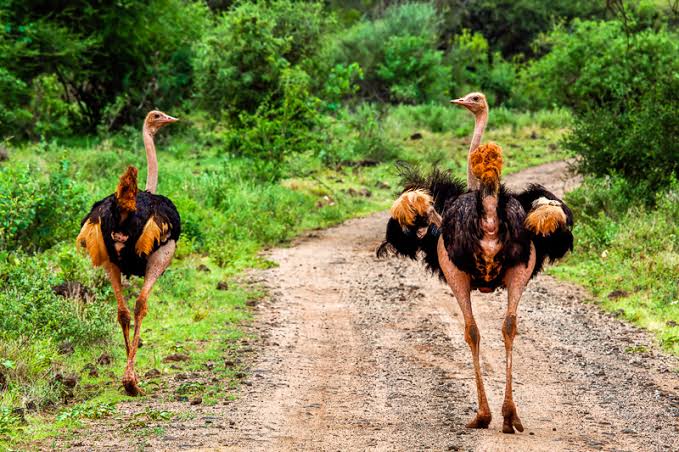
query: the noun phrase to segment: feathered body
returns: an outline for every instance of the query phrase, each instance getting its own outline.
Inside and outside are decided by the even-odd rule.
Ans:
[[[377,250],[379,256],[389,252],[415,259],[421,256],[427,268],[444,279],[437,252],[438,238],[442,237],[449,257],[456,267],[470,275],[472,287],[486,293],[503,286],[506,270],[518,264],[525,264],[529,261],[531,242],[536,248],[536,261],[533,276],[541,270],[545,259],[552,261],[563,257],[573,246],[572,226],[573,222],[571,210],[553,194],[540,185],[532,185],[522,192],[515,195],[499,182],[500,163],[496,166],[497,158],[480,162],[476,172],[480,174],[481,186],[479,190],[467,191],[462,182],[439,170],[435,170],[427,177],[412,169],[403,170],[405,189],[392,208],[392,216],[388,222],[385,240]],[[442,216],[441,227],[431,224],[427,208],[430,204]],[[418,210],[411,222],[403,222],[393,211]],[[493,218],[491,229],[484,220],[489,217]]]
[[[174,204],[167,198],[161,195],[152,194],[146,191],[139,191],[136,196],[136,210],[130,213],[123,219],[122,211],[116,202],[115,195],[113,194],[94,204],[87,216],[82,220],[82,227],[86,228],[98,225],[109,261],[117,265],[123,274],[128,275],[144,276],[147,266],[149,256],[169,240],[178,241],[181,230],[180,216]],[[89,246],[80,244],[90,251]]]

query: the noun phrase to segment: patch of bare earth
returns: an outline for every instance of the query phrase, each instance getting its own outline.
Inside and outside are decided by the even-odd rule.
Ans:
[[[519,308],[519,330],[514,349],[515,400],[526,431],[515,435],[500,434],[505,362],[501,331],[507,293],[500,291],[488,295],[473,293],[475,314],[481,331],[482,368],[494,418],[488,430],[465,430],[464,425],[474,414],[476,399],[470,353],[463,339],[463,320],[447,286],[426,273],[418,263],[397,259],[377,260],[373,252],[382,238],[387,216],[383,212],[304,237],[289,248],[272,250],[269,254],[280,266],[255,275],[270,288],[270,297],[256,307],[256,328],[261,336],[246,385],[242,385],[237,401],[210,407],[145,399],[122,404],[117,418],[91,422],[76,438],[56,443],[77,450],[128,450],[143,447],[153,450],[518,450],[616,450],[620,451],[679,450],[679,361],[658,351],[650,336],[588,304],[586,292],[543,275],[530,282]],[[506,178],[515,189],[531,182],[543,183],[558,193],[573,184],[563,179],[565,163],[544,165]],[[150,408],[192,414],[157,424],[164,429],[161,434],[139,437],[121,429],[135,414]]]

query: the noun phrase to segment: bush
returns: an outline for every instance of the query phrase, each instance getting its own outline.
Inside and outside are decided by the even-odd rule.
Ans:
[[[92,302],[96,298],[103,298],[106,291],[101,287],[92,293],[93,299],[85,300],[63,297],[54,293],[52,287],[64,281],[64,274],[55,267],[54,256],[43,254],[31,256],[16,252],[10,256],[0,251],[0,284],[4,287],[0,294],[0,305],[3,315],[0,319],[0,330],[5,338],[17,339],[21,337],[44,338],[51,338],[56,341],[68,340],[75,344],[83,344],[95,342],[104,338],[112,331],[113,325],[111,321],[115,307],[109,303]],[[72,243],[66,246],[73,247]]]
[[[338,36],[330,53],[335,62],[347,65],[355,62],[359,64],[364,74],[364,78],[360,83],[362,97],[371,100],[413,103],[443,99],[447,93],[449,67],[442,63],[443,53],[438,48],[438,32],[442,21],[433,5],[426,3],[404,3],[387,8],[383,16],[373,21],[364,20]]]
[[[22,136],[26,127],[30,122],[31,118],[31,114],[25,107],[24,103],[28,97],[28,89],[26,84],[5,68],[0,67],[0,136],[9,135],[17,135]]]
[[[520,96],[530,100],[528,107],[537,108],[555,105],[570,107],[578,114],[622,100],[642,96],[670,74],[679,72],[679,60],[675,57],[679,51],[679,41],[676,35],[666,31],[645,30],[627,37],[623,25],[618,21],[602,22],[576,21],[570,30],[563,26],[558,27],[544,39],[543,44],[551,49],[544,57],[529,64],[520,74]]]
[[[668,185],[673,178],[679,177],[679,74],[669,74],[667,79],[659,83],[637,99],[622,100],[608,106],[577,115],[572,133],[567,136],[565,146],[582,158],[578,165],[581,171],[588,174],[603,175],[619,174],[651,193]]]
[[[0,220],[0,251],[22,249],[28,251],[45,250],[61,240],[76,237],[82,215],[87,207],[87,198],[84,187],[69,177],[68,170],[68,162],[62,162],[61,167],[52,173],[46,181],[36,177],[37,172],[35,168],[26,167],[22,168],[8,167],[0,167],[0,212],[4,212]]]
[[[490,104],[497,105],[503,104],[509,97],[512,91],[516,75],[515,65],[504,60],[500,52],[490,53],[489,44],[481,33],[472,33],[465,29],[462,33],[454,37],[452,46],[445,60],[452,66],[452,89],[456,96],[462,96],[471,91],[482,90],[486,95]]]
[[[264,102],[252,116],[242,112],[239,118],[239,125],[229,133],[228,147],[233,153],[253,159],[255,175],[264,180],[277,180],[282,174],[282,164],[287,156],[309,150],[316,151],[320,143],[321,135],[317,129],[320,123],[319,100],[311,95],[309,91],[310,80],[307,74],[299,69],[284,69],[280,77],[280,91],[282,97],[279,104]]]
[[[574,128],[564,144],[580,157],[579,167],[582,172],[599,176],[619,174],[652,192],[668,184],[672,176],[679,174],[679,60],[675,57],[679,52],[679,42],[676,35],[665,30],[655,31],[647,29],[626,37],[623,25],[618,22],[575,22],[571,34],[560,26],[546,40],[553,48],[546,56],[528,66],[521,76],[525,99],[529,98],[528,91],[537,94],[534,106],[554,104],[570,107],[574,113]]]
[[[320,3],[294,3],[289,0],[276,0],[269,3],[241,3],[220,18],[217,24],[196,46],[196,56],[194,60],[195,84],[198,99],[201,105],[214,113],[226,112],[232,120],[238,120],[243,113],[253,114],[264,104],[277,105],[283,94],[280,90],[282,76],[286,69],[297,65],[301,67],[313,67],[312,58],[319,49],[321,37],[329,23]]]
[[[10,71],[28,87],[41,74],[57,74],[62,91],[61,101],[73,102],[89,130],[94,130],[99,123],[105,108],[112,102],[126,100],[106,125],[118,127],[151,107],[174,105],[186,95],[191,85],[191,47],[209,22],[209,10],[202,2],[178,0],[129,0],[88,7],[76,7],[70,2],[46,2],[39,0],[6,0],[0,7],[0,66]]]
[[[605,2],[594,0],[554,0],[547,2],[540,0],[472,0],[466,6],[467,17],[464,22],[473,30],[478,32],[487,38],[493,51],[499,50],[503,56],[507,57],[519,54],[532,55],[531,44],[538,35],[551,29],[556,19],[567,22],[574,18],[594,18],[603,17],[605,10]]]
[[[31,92],[32,96],[30,107],[33,114],[33,127],[34,133],[43,138],[54,136],[67,136],[71,134],[73,123],[78,123],[79,119],[79,110],[76,104],[70,103],[64,100],[66,97],[63,87],[58,81],[57,77],[53,74],[42,74],[34,79]]]

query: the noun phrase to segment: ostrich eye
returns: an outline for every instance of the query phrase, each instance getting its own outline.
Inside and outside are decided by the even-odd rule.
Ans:
[[[155,120],[156,119],[160,118],[160,115],[156,113],[154,116]]]
[[[477,96],[475,96],[471,99],[476,102],[480,101],[479,100],[479,97]]]

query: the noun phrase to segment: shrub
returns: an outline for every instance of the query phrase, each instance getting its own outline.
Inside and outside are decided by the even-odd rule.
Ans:
[[[319,100],[309,93],[310,78],[302,69],[284,69],[279,79],[281,96],[279,104],[264,102],[252,116],[242,112],[239,118],[239,125],[229,133],[228,148],[236,154],[253,159],[255,175],[264,180],[277,180],[282,174],[282,164],[287,156],[309,150],[316,151],[321,139],[321,135],[316,128],[320,125]]]
[[[573,132],[566,137],[565,146],[582,158],[578,166],[583,173],[599,175],[619,174],[651,193],[669,184],[673,177],[679,177],[679,74],[668,74],[667,79],[660,82],[639,98],[624,100],[576,116]]]
[[[476,32],[472,34],[469,30],[465,29],[459,35],[455,36],[446,60],[452,66],[452,89],[455,94],[461,96],[475,90],[482,90],[487,96],[489,102],[494,105],[503,104],[511,94],[516,76],[516,69],[515,65],[505,60],[499,52],[491,53],[489,49],[489,44],[482,34]]]
[[[105,295],[105,289],[93,293],[93,300],[82,300],[63,297],[54,293],[52,287],[65,281],[62,273],[56,269],[51,256],[44,254],[33,256],[17,253],[10,255],[0,253],[0,284],[4,287],[0,294],[0,308],[4,314],[0,320],[0,330],[5,338],[17,339],[21,337],[50,338],[56,341],[68,340],[75,344],[92,343],[106,337],[111,332],[113,325],[111,321],[115,307],[108,303],[91,302]]]
[[[449,68],[442,63],[443,53],[438,48],[438,31],[442,21],[433,6],[427,3],[404,3],[387,8],[382,17],[371,21],[365,20],[355,25],[338,37],[333,44],[332,57],[336,62],[347,65],[355,62],[359,64],[364,73],[364,78],[360,83],[362,97],[372,100],[413,103],[441,99],[446,95]]]
[[[322,98],[326,105],[327,110],[332,111],[337,111],[341,106],[341,101],[346,98],[356,94],[360,88],[357,82],[363,79],[363,72],[357,63],[346,64],[336,64],[330,71],[322,89]]]
[[[191,47],[209,22],[209,10],[202,2],[178,0],[127,0],[123,2],[109,2],[87,7],[76,7],[70,2],[44,2],[40,0],[6,0],[0,7],[0,66],[14,73],[19,80],[30,86],[33,80],[41,74],[58,74],[59,83],[71,102],[75,101],[89,130],[93,130],[99,124],[104,108],[117,98],[125,100],[117,115],[106,125],[119,126],[151,107],[175,104],[186,95],[191,85]]]
[[[71,179],[68,172],[68,162],[62,162],[60,168],[52,173],[46,181],[36,176],[36,169],[28,167],[21,168],[11,167],[0,167],[0,211],[4,213],[0,219],[0,250],[12,250],[19,248],[29,251],[43,250],[64,239],[74,237],[77,233],[81,217],[87,206],[87,197],[83,186]]]
[[[28,97],[28,89],[26,84],[5,68],[0,67],[0,136],[5,135],[15,135],[22,136],[31,119],[31,114],[25,107],[24,102],[26,102]]]
[[[552,103],[569,107],[574,111],[574,128],[564,144],[580,157],[579,167],[582,172],[599,176],[619,174],[653,192],[668,183],[672,176],[679,174],[679,109],[679,60],[675,57],[679,52],[679,42],[676,35],[664,30],[656,31],[648,29],[627,36],[620,22],[586,22],[576,21],[570,34],[562,27],[557,28],[546,40],[553,49],[540,60],[530,64],[521,76],[524,89],[523,99],[530,99],[528,91],[537,95],[535,106]]]
[[[679,71],[679,64],[676,56],[679,51],[677,36],[666,31],[645,30],[627,37],[622,24],[616,21],[604,22],[592,22],[575,20],[571,30],[561,25],[546,37],[542,43],[551,49],[544,57],[529,64],[520,74],[520,94],[531,101],[529,106],[536,108],[553,105],[571,107],[577,114],[624,99],[642,96],[668,75]]]
[[[71,134],[74,120],[77,124],[79,116],[79,110],[76,104],[70,103],[64,100],[66,98],[63,87],[58,81],[56,75],[52,74],[42,74],[33,80],[31,93],[32,97],[30,106],[33,116],[33,129],[35,134],[44,138],[52,136],[66,136]]]
[[[466,6],[467,17],[464,22],[473,30],[478,32],[487,38],[493,51],[499,50],[503,56],[507,57],[518,54],[532,55],[531,44],[538,35],[551,29],[556,19],[567,22],[574,18],[594,18],[603,17],[605,10],[605,2],[594,0],[554,0],[547,2],[540,0],[472,0]]]
[[[195,86],[200,104],[214,113],[226,112],[231,119],[236,120],[244,113],[254,114],[265,102],[271,105],[277,104],[283,93],[279,90],[285,69],[294,66],[313,67],[311,60],[319,48],[322,34],[329,23],[320,3],[294,3],[289,0],[276,0],[269,3],[241,3],[220,18],[217,24],[196,46],[196,56],[194,60]]]

